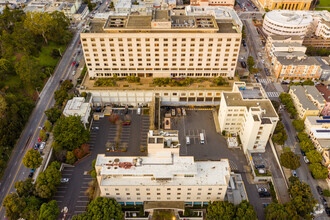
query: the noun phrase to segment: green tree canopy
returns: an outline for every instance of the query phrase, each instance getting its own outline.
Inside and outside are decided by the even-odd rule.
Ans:
[[[40,209],[39,220],[56,220],[60,212],[59,208],[56,201],[55,200],[51,200],[50,202],[42,204]]]
[[[236,211],[235,218],[237,220],[257,220],[257,216],[253,206],[252,206],[248,201],[244,200],[236,207]]]
[[[46,120],[44,126],[44,127],[47,132],[51,132],[52,130],[52,123],[50,121]]]
[[[63,90],[65,89],[61,89],[56,91],[55,90],[54,97],[56,106],[57,106],[61,107],[66,99],[68,99],[69,95],[68,95],[67,91]]]
[[[255,64],[254,58],[252,56],[248,56],[247,60],[247,64],[249,68],[254,66]]]
[[[57,143],[63,147],[68,150],[74,150],[74,149],[79,147],[83,144],[88,142],[89,138],[89,131],[85,129],[80,117],[74,116],[68,116],[70,117],[61,118],[58,120],[54,128],[54,138]]]
[[[55,123],[60,117],[62,113],[60,109],[56,107],[53,107],[45,111],[45,113],[49,121],[53,124],[55,124]]]
[[[233,204],[228,202],[229,201],[215,201],[210,204],[209,205],[207,209],[207,216],[206,214],[207,219],[211,220],[218,219],[218,220],[225,219],[233,219],[235,215],[235,208]]]
[[[300,158],[297,154],[296,156],[292,151],[288,151],[283,153],[280,155],[280,161],[281,165],[292,170],[296,170],[301,165],[300,162]]]
[[[41,68],[38,63],[36,59],[32,57],[28,56],[23,56],[19,62],[17,64],[16,62],[15,68],[16,72],[20,78],[20,79],[25,85],[29,85],[31,84],[36,85],[40,82],[42,71],[41,73]],[[42,79],[44,78],[43,76]]]
[[[28,168],[34,169],[38,168],[41,164],[43,160],[43,159],[40,154],[39,151],[32,149],[30,149],[25,155],[23,158],[23,164]]]
[[[272,203],[268,206],[266,207],[265,212],[266,216],[266,220],[288,220],[286,219],[295,220],[299,220],[300,218],[295,209],[295,208],[292,203],[288,202],[290,203],[282,204],[276,203]]]
[[[28,220],[32,220],[36,219],[36,216],[38,216],[39,210],[42,203],[42,201],[36,197],[34,196],[31,196],[27,197],[22,197],[24,198],[26,202],[26,206],[23,211],[21,215],[22,218]]]
[[[308,136],[305,132],[299,132],[298,135],[297,135],[300,142],[305,141],[309,141],[310,140]]]
[[[311,189],[309,185],[305,183],[300,182],[298,178],[291,178],[289,179],[290,183],[289,190],[288,190],[291,197],[291,202],[295,208],[298,214],[302,217],[309,217],[309,214],[314,211],[313,210],[314,205],[315,206],[316,202],[311,191]]]
[[[311,170],[312,174],[315,179],[325,179],[329,176],[328,175],[329,172],[327,168],[321,165],[321,163],[313,163],[309,165],[309,169]]]
[[[40,173],[37,179],[35,187],[36,189],[36,195],[40,196],[39,197],[47,199],[52,197],[52,196],[56,191],[56,185],[57,187],[60,183],[61,177],[61,172],[57,169],[57,165],[50,165],[44,172]]]
[[[307,153],[308,152],[314,150],[314,146],[312,142],[309,140],[304,141],[306,140],[303,141],[299,143],[299,144],[302,150]]]
[[[72,220],[92,219],[115,220],[122,220],[124,216],[121,207],[121,205],[116,202],[117,201],[112,198],[100,197],[95,198],[97,199],[91,201],[87,208],[87,212],[80,215],[74,216],[73,215]]]
[[[19,181],[15,182],[14,186],[18,195],[21,197],[28,197],[33,195],[35,190],[34,184],[32,183],[32,179],[30,178],[28,178],[24,181]]]
[[[41,129],[39,133],[39,136],[41,140],[45,140],[47,138],[46,131],[42,129]]]
[[[3,205],[6,209],[6,215],[9,219],[13,220],[17,220],[18,219],[25,208],[26,206],[26,202],[24,198],[19,197],[17,193],[13,193],[6,196],[3,202]]]
[[[321,163],[321,162],[323,159],[322,155],[317,151],[316,150],[312,150],[306,153],[307,159],[308,159],[310,163]]]
[[[292,123],[296,130],[299,132],[303,131],[305,127],[304,122],[303,120],[295,119]]]

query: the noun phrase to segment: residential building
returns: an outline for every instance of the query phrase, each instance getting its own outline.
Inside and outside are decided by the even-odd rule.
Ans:
[[[81,5],[80,6],[76,12],[73,16],[74,19],[77,20],[82,20],[86,18],[89,13],[89,10],[87,5],[83,4]]]
[[[301,11],[274,10],[266,13],[264,19],[263,26],[263,30],[267,35],[271,35],[302,36],[306,35],[307,32],[310,25],[313,20],[312,16],[309,12]]]
[[[329,85],[325,86],[327,85],[317,85],[316,87],[317,89],[323,97],[324,98],[326,102],[324,107],[321,113],[321,115],[326,116],[330,116],[330,87]]]
[[[318,116],[325,105],[325,101],[322,96],[315,87],[316,86],[291,86],[289,91],[289,95],[290,94],[298,114],[299,118],[304,120],[307,116]]]
[[[330,81],[330,57],[314,57],[317,59],[321,66],[322,71],[321,75],[320,80],[326,81]]]
[[[236,0],[191,0],[190,3],[190,5],[195,6],[225,6],[234,7],[235,1]]]
[[[137,205],[145,202],[150,205],[150,203],[157,204],[157,208],[161,208],[161,202],[169,203],[174,201],[181,203],[184,208],[184,204],[207,204],[211,201],[223,201],[226,193],[231,172],[228,159],[222,159],[219,161],[194,161],[194,157],[190,156],[179,156],[179,143],[177,131],[149,131],[148,136],[148,155],[140,157],[132,156],[128,157],[98,155],[96,161],[95,167],[101,196],[113,198],[122,204],[133,204]]]
[[[121,77],[131,76],[146,77],[215,77],[219,76],[234,77],[240,47],[242,23],[233,9],[226,7],[220,7],[207,6],[203,7],[189,6],[175,15],[174,11],[154,9],[151,15],[109,16],[108,20],[93,20],[87,25],[87,29],[81,33],[81,41],[89,76],[95,78],[116,76]]]
[[[301,52],[305,54],[307,48],[306,47],[302,45],[303,39],[302,37],[298,36],[291,36],[273,35],[269,35],[266,42],[265,49],[269,58],[273,57],[274,56],[274,52],[284,52],[288,53],[295,52]]]
[[[302,52],[298,51],[296,52],[274,52],[271,60],[272,68],[272,72],[274,72],[275,77],[282,80],[287,79],[297,79],[301,80],[312,79],[319,79],[321,75],[322,71],[320,64],[315,57],[309,57]]]
[[[258,84],[235,83],[232,92],[222,92],[218,118],[221,131],[225,131],[230,134],[239,135],[242,145],[244,153],[249,152],[265,152],[265,147],[275,128],[279,118],[271,102],[267,97],[262,87]]]
[[[305,129],[306,133],[310,136],[310,138],[314,144],[316,149],[321,153],[330,149],[330,117],[328,116],[321,117],[317,116],[307,116],[305,120]]]
[[[258,0],[258,1],[263,8],[271,10],[279,9],[290,10],[309,10],[312,0],[293,0],[289,1],[277,0]]]
[[[242,178],[241,174],[236,173],[232,172],[230,178],[229,185],[227,191],[227,197],[229,202],[235,204],[233,205],[237,205],[240,204],[243,200],[247,200],[248,202],[248,198],[245,187],[244,182],[242,179]]]
[[[322,154],[322,159],[323,157],[322,163],[323,165],[329,168],[330,162],[330,150],[324,150]]]
[[[68,117],[69,116],[80,116],[81,118],[81,120],[84,124],[85,125],[89,123],[89,119],[91,110],[91,100],[92,100],[90,95],[88,95],[86,99],[83,97],[74,97],[73,99],[69,100],[68,101],[63,111],[64,116]]]

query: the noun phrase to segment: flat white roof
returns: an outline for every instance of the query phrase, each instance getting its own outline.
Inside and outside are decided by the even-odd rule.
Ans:
[[[290,25],[290,26],[293,25],[302,26],[309,25],[313,20],[311,13],[304,11],[300,11],[282,10],[272,10],[274,11],[267,12],[265,16],[266,17],[271,20],[274,21],[276,21],[283,24]]]
[[[98,155],[96,163],[96,166],[102,166],[100,173],[103,178],[101,182],[101,185],[162,185],[227,185],[226,176],[230,176],[230,169],[228,160],[215,161],[195,162],[192,156],[183,157],[169,152],[160,152],[153,155],[149,155],[145,157],[140,157],[141,161],[140,163],[135,163],[132,161],[138,157],[108,157],[104,155]],[[166,179],[172,179],[169,181],[155,181],[151,178]],[[174,175],[193,175],[193,177],[177,177]],[[117,165],[111,165],[116,159],[120,159]],[[111,178],[107,178],[108,175]]]
[[[318,128],[312,127],[311,129],[311,133],[312,132],[314,137],[317,139],[329,139],[330,141],[330,128]]]

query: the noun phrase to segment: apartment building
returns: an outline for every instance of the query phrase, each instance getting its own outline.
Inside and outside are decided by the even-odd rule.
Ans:
[[[133,204],[137,205],[145,202],[157,204],[159,209],[160,202],[179,202],[191,205],[195,204],[202,205],[207,204],[211,201],[223,201],[226,193],[230,176],[230,168],[228,159],[222,159],[219,161],[194,161],[193,156],[179,156],[179,143],[177,131],[149,131],[148,136],[148,155],[141,157],[116,157],[112,156],[98,155],[95,167],[101,196],[115,198],[120,204]]]
[[[312,0],[293,0],[289,1],[277,0],[258,0],[258,1],[263,8],[271,10],[279,9],[288,10],[309,10]]]
[[[307,48],[306,47],[302,45],[303,39],[302,37],[298,36],[291,36],[273,35],[269,35],[267,38],[266,44],[265,46],[265,50],[269,58],[273,57],[275,52],[284,52],[288,53],[297,52],[301,52],[305,54]]]
[[[323,98],[319,92],[318,92],[314,86],[291,86],[290,89],[289,94],[290,94],[298,114],[299,118],[304,120],[307,116],[318,116],[323,108],[325,104],[325,102]]]
[[[190,5],[195,6],[225,6],[234,7],[235,1],[236,0],[191,0],[190,3]]]
[[[321,117],[319,116],[307,116],[304,123],[305,123],[305,130],[306,132],[310,137],[314,144],[316,149],[321,153],[330,149],[330,117],[328,116]]]
[[[64,116],[68,117],[69,116],[80,116],[82,121],[84,125],[88,124],[91,111],[91,102],[92,98],[90,95],[86,97],[86,99],[83,97],[75,97],[67,102],[65,107],[63,111]]]
[[[265,152],[266,145],[274,130],[279,118],[272,104],[266,95],[262,87],[258,84],[254,84],[236,83],[233,88],[233,92],[223,92],[221,96],[219,115],[219,123],[221,131],[225,131],[232,134],[239,135],[243,147],[243,151],[252,153],[257,152]]]
[[[146,77],[215,77],[220,76],[233,78],[235,71],[240,47],[242,23],[233,9],[226,7],[219,7],[207,6],[203,7],[189,6],[179,12],[166,10],[154,9],[151,15],[109,16],[108,20],[92,20],[85,31],[80,34],[85,61],[88,69],[89,76],[95,78],[116,76],[121,77],[131,76]]]
[[[317,85],[316,88],[320,93],[323,97],[326,103],[325,104],[321,113],[321,115],[326,116],[330,116],[330,87],[325,85]]]

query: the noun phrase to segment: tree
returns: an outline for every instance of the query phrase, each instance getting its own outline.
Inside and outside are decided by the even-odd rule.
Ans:
[[[68,150],[73,150],[78,147],[85,143],[87,143],[89,139],[89,131],[85,129],[85,128],[81,120],[80,116],[68,116],[70,117],[61,118],[58,120],[54,128],[54,133],[53,131],[55,141],[64,148]]]
[[[257,220],[257,216],[253,206],[248,202],[249,201],[243,200],[236,208],[236,212],[235,219],[240,220]]]
[[[72,82],[68,81],[70,80],[67,80],[63,81],[60,88],[61,90],[65,90],[67,93],[72,87],[73,89],[73,85]]]
[[[329,172],[327,168],[321,165],[321,163],[313,163],[309,165],[309,166],[310,171],[311,169],[312,175],[315,179],[325,179],[329,176],[328,175]]]
[[[87,93],[86,92],[83,92],[79,95],[82,97],[86,98],[87,97]]]
[[[75,156],[78,160],[80,159],[85,155],[83,151],[84,150],[79,149],[81,148],[76,148],[76,150],[75,148],[73,152]]]
[[[12,193],[5,197],[4,202],[3,200],[3,205],[6,209],[6,217],[8,217],[10,219],[15,220],[19,218],[21,213],[22,213],[26,206],[26,202],[25,202],[24,198],[19,197],[17,193]]]
[[[312,150],[306,153],[307,159],[308,159],[310,163],[321,163],[321,162],[323,159],[322,155],[317,151],[316,150]]]
[[[305,141],[309,141],[310,140],[308,136],[305,132],[299,132],[298,135],[297,135],[300,142]]]
[[[46,140],[47,137],[46,132],[45,130],[41,129],[39,133],[39,136],[41,140]]]
[[[233,204],[228,202],[229,201],[215,201],[210,204],[207,209],[207,216],[206,214],[207,219],[211,220],[218,219],[218,220],[223,219],[233,219],[235,215],[235,208]]]
[[[247,64],[249,68],[253,67],[255,64],[254,58],[252,56],[248,56],[247,60]]]
[[[41,73],[41,69],[36,59],[32,57],[28,56],[23,56],[19,62],[17,64],[16,62],[15,69],[17,74],[22,82],[26,85],[33,84],[33,85],[37,85],[40,81],[42,75]]]
[[[292,124],[298,132],[299,132],[303,131],[305,127],[304,122],[303,120],[296,119],[294,120],[293,120]]]
[[[61,177],[61,173],[58,168],[58,164],[54,164],[53,166],[52,164],[43,172],[41,172],[37,178],[35,187],[36,189],[36,195],[37,195],[42,198],[47,199],[51,198],[56,191],[56,187],[60,184]]]
[[[7,104],[5,99],[0,93],[0,118],[4,118],[6,113]]]
[[[305,141],[305,140],[299,143],[299,144],[302,150],[307,153],[308,152],[312,150],[314,150],[314,146],[312,142],[309,140]]]
[[[72,216],[72,220],[89,219],[105,219],[122,220],[124,216],[121,207],[121,205],[117,203],[115,199],[111,198],[101,197],[97,197],[96,199],[91,201],[87,208],[87,212],[76,216]]]
[[[272,139],[274,143],[276,143],[280,145],[284,145],[285,141],[286,139],[287,141],[287,134],[283,132],[279,132],[279,133],[273,135]]]
[[[313,212],[313,209],[316,203],[316,201],[314,198],[309,185],[305,183],[300,182],[298,177],[294,177],[293,178],[289,178],[290,183],[289,190],[288,190],[291,197],[291,202],[294,207],[299,215],[304,218],[308,218],[310,217],[310,213]]]
[[[29,197],[24,197],[26,202],[26,206],[21,215],[21,216],[23,219],[32,220],[36,218],[37,215],[38,217],[39,210],[42,203],[42,201],[36,197],[34,196],[27,196]]]
[[[52,25],[50,25],[52,20],[51,14],[50,13],[34,12],[29,12],[26,14],[26,18],[24,21],[24,26],[32,32],[33,34],[42,36],[46,44],[48,44],[48,40],[50,31],[52,27]]]
[[[23,164],[28,168],[34,169],[38,168],[41,164],[43,160],[43,159],[40,154],[39,151],[32,149],[30,149],[25,155],[23,158]]]
[[[28,178],[24,181],[19,181],[15,182],[14,186],[16,190],[16,193],[21,197],[26,197],[30,196],[34,194],[34,185],[31,178]]]
[[[282,204],[276,203],[272,203],[266,207],[265,212],[266,216],[266,220],[282,220],[286,219],[295,220],[299,220],[300,218],[295,209],[295,208],[292,203],[288,202],[290,203]]]
[[[47,120],[46,119],[44,126],[44,127],[47,132],[51,132],[52,131],[52,127],[53,127],[51,122]]]
[[[41,206],[39,216],[39,220],[56,220],[60,212],[59,208],[56,201],[55,200],[51,200],[51,201],[47,203],[43,203]]]
[[[280,155],[280,159],[281,165],[292,170],[296,170],[301,165],[299,159],[301,158],[297,155],[295,155],[292,151],[288,151],[286,152],[285,152]]]
[[[61,107],[66,99],[68,98],[68,95],[67,91],[63,90],[65,89],[62,89],[55,91],[54,96],[56,106],[57,106]]]
[[[47,115],[48,121],[49,121],[53,124],[55,124],[55,123],[60,117],[62,113],[60,109],[56,107],[53,107],[45,111],[46,117]]]
[[[76,159],[76,158],[73,152],[71,151],[67,151],[66,159],[66,163],[73,165],[75,163]]]
[[[309,79],[305,81],[301,84],[304,85],[310,85],[314,86],[314,82],[311,80]]]

